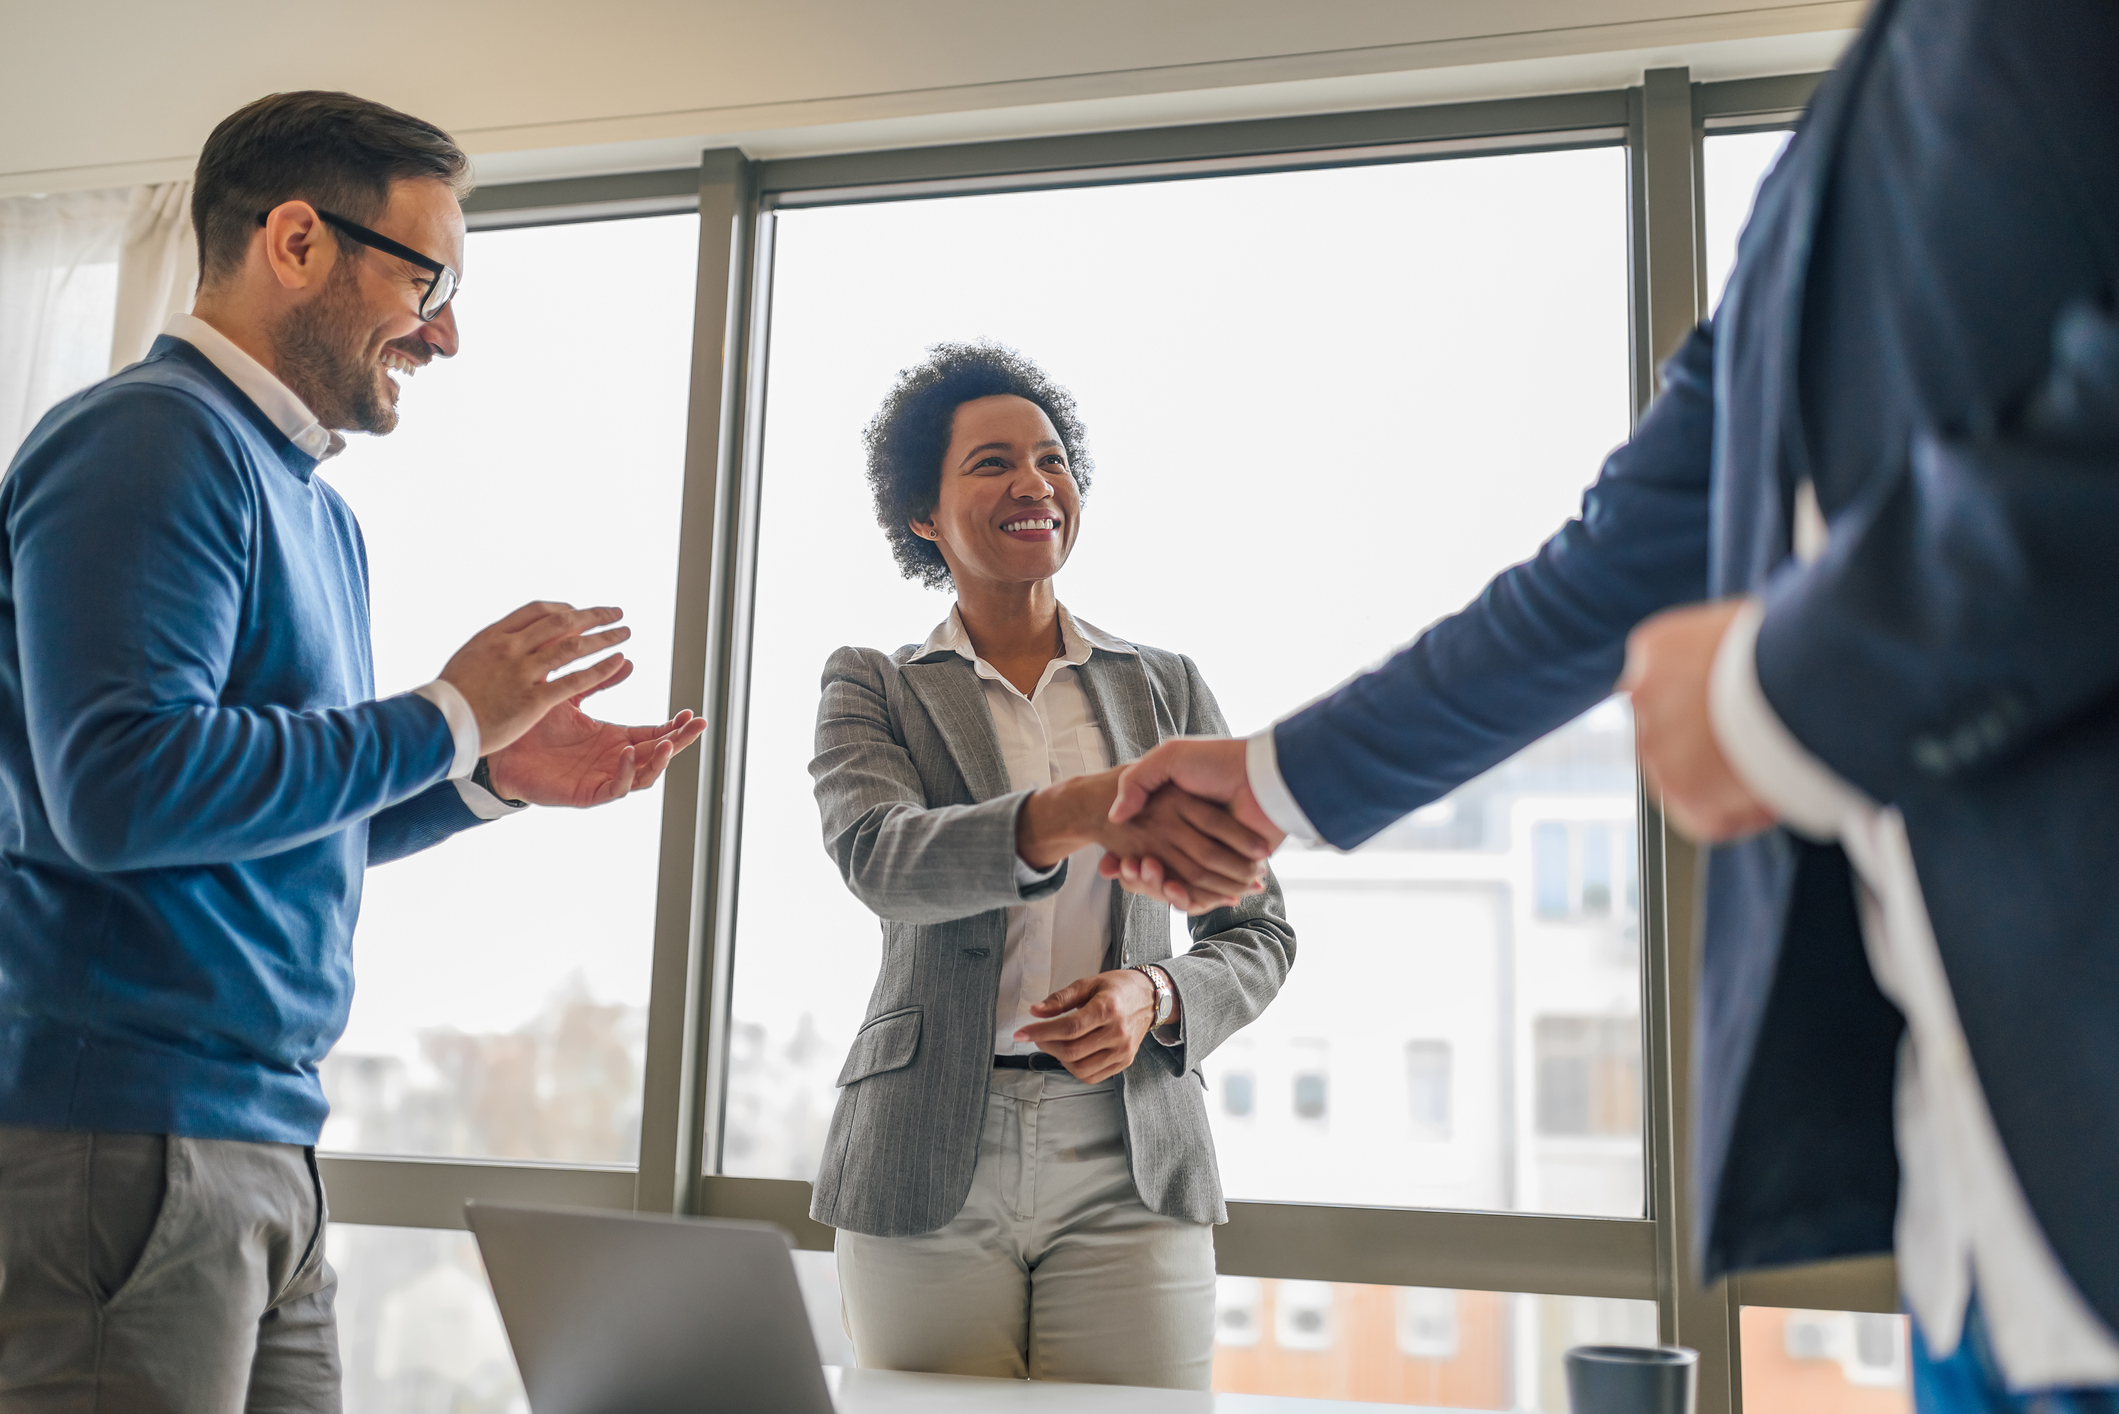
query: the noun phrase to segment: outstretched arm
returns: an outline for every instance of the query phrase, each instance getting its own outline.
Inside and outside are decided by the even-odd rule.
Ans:
[[[1430,629],[1381,665],[1273,728],[1277,768],[1286,789],[1324,840],[1351,849],[1404,814],[1437,798],[1588,709],[1611,691],[1620,672],[1627,633],[1651,613],[1706,596],[1713,394],[1713,336],[1702,325],[1665,367],[1665,388],[1629,442],[1612,454],[1584,499],[1583,512],[1547,541],[1534,558],[1497,576],[1471,605]],[[1216,799],[1236,803],[1250,778],[1236,775],[1241,743],[1166,742],[1130,766],[1116,812],[1122,817],[1164,782],[1190,778]]]
[[[223,703],[241,625],[250,611],[248,569],[261,524],[254,486],[231,469],[242,464],[232,433],[181,392],[134,387],[14,468],[8,496],[7,553],[27,733],[38,784],[59,844],[88,869],[110,870],[225,863],[271,855],[334,833],[433,786],[451,769],[454,743],[441,711],[415,695],[307,710]]]

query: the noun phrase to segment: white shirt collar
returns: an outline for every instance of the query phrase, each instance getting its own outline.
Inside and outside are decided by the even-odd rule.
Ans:
[[[1086,662],[1094,650],[1137,656],[1137,650],[1130,644],[1105,633],[1094,626],[1073,616],[1062,603],[1057,609],[1064,652],[1057,661],[1070,665]],[[977,666],[982,664],[963,624],[959,607],[953,605],[948,617],[931,632],[916,657],[923,658],[939,652],[953,651]]]
[[[173,313],[162,332],[192,345],[245,394],[300,451],[319,462],[337,454],[346,445],[343,436],[322,426],[309,408],[269,370],[211,325],[189,313]]]

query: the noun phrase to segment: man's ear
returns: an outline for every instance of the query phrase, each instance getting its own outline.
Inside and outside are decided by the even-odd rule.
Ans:
[[[283,290],[304,290],[320,284],[331,272],[339,254],[337,243],[314,208],[304,200],[289,200],[270,210],[263,228],[263,252],[267,267]]]

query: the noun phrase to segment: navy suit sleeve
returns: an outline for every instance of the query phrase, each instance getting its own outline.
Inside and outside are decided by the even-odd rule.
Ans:
[[[1469,607],[1435,625],[1383,664],[1278,724],[1275,738],[1280,770],[1297,802],[1327,841],[1347,849],[1561,726],[1609,694],[1622,667],[1626,635],[1640,620],[1669,606],[1705,598],[1708,582],[1710,473],[1714,418],[1711,328],[1703,324],[1664,368],[1664,388],[1628,442],[1611,455],[1584,499],[1582,513],[1548,540],[1535,557],[1495,577]]]
[[[427,789],[445,774],[453,751],[447,724],[435,706],[411,695],[316,710],[222,704],[240,626],[258,607],[249,602],[247,573],[262,514],[227,429],[182,392],[134,387],[20,466],[7,527],[25,711],[36,778],[60,844],[87,868],[103,871],[225,863],[266,856],[336,833]]]
[[[444,780],[411,799],[385,809],[370,819],[366,862],[371,866],[391,862],[432,847],[458,833],[490,822],[477,817],[464,802],[454,783]]]
[[[2109,701],[2119,686],[2119,412],[2119,322],[2110,306],[2084,302],[2069,307],[2057,322],[2050,373],[2019,416],[1983,436],[1919,434],[1899,475],[1880,479],[1875,495],[1835,518],[1827,550],[1809,568],[1789,565],[1767,586],[1756,663],[1765,697],[1797,737],[1830,766],[1880,802],[1901,801],[1908,787],[1994,762]]]

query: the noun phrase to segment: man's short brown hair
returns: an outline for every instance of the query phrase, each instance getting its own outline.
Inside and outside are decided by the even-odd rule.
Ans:
[[[240,268],[260,213],[296,198],[360,224],[372,225],[387,208],[392,183],[422,177],[447,182],[461,198],[470,188],[470,162],[442,128],[346,92],[304,91],[269,95],[229,115],[210,134],[199,160],[191,206],[203,283],[210,283]],[[355,250],[340,234],[341,249]]]

